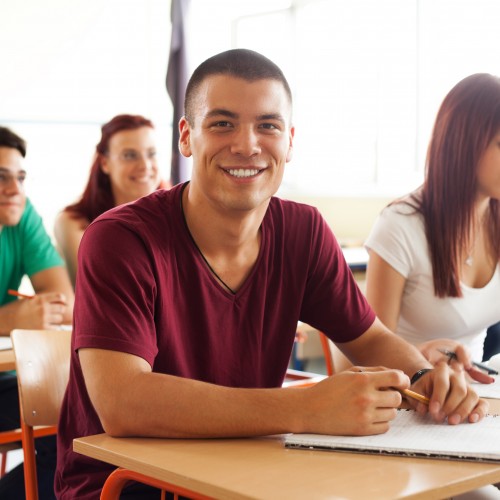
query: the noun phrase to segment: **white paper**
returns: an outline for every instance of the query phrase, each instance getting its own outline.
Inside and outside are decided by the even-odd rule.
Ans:
[[[420,456],[431,458],[444,458],[450,457],[465,460],[487,460],[500,461],[500,416],[494,415],[489,415],[476,424],[464,423],[458,425],[438,424],[433,421],[429,415],[422,416],[413,410],[399,410],[396,419],[391,422],[389,431],[384,434],[368,436],[332,436],[312,434],[297,434],[286,436],[285,445],[289,447],[328,449],[336,451],[343,451]]]
[[[471,384],[473,388],[479,396],[483,398],[500,399],[500,375],[493,375],[493,378],[495,378],[495,382],[491,384],[482,384],[474,382]],[[485,365],[495,369],[500,372],[500,354],[497,354],[488,361],[484,363]]]
[[[500,399],[500,376],[492,376],[495,378],[495,382],[490,384],[482,384],[475,382],[471,383],[471,385],[474,390],[478,395],[478,396],[483,398]]]

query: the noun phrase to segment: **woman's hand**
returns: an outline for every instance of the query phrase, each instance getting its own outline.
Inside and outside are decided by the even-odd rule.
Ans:
[[[478,382],[486,384],[493,383],[495,379],[479,369],[475,368],[472,362],[468,348],[460,343],[450,339],[443,338],[429,341],[423,343],[418,346],[425,358],[434,365],[442,361],[447,362],[454,370],[461,371],[466,371],[470,378]],[[442,352],[454,353],[453,357]]]

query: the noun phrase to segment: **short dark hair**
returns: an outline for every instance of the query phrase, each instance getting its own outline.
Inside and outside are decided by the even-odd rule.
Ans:
[[[258,52],[246,49],[233,49],[218,54],[206,60],[198,66],[192,75],[187,85],[184,104],[185,116],[190,125],[194,126],[194,109],[197,91],[201,84],[208,76],[217,75],[230,75],[251,82],[263,79],[270,79],[278,81],[282,83],[291,104],[292,104],[292,94],[288,83],[281,69],[272,61]]]
[[[0,147],[4,147],[11,148],[18,150],[23,157],[27,156],[26,155],[26,142],[20,137],[8,128],[6,127],[0,126]]]

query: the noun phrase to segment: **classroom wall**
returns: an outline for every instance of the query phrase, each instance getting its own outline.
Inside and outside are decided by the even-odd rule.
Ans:
[[[376,218],[380,211],[394,198],[376,197],[323,197],[301,196],[287,196],[287,198],[300,202],[316,206],[325,218],[340,242],[347,245],[361,245],[367,237]]]

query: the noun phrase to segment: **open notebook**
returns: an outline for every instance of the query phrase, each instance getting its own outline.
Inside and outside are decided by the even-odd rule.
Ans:
[[[496,399],[500,399],[500,375],[494,375],[495,382],[491,384],[481,384],[473,382],[472,385],[473,388],[480,397],[487,398]],[[497,354],[484,364],[493,368],[500,372],[500,354]]]
[[[391,423],[389,431],[385,434],[368,436],[335,436],[312,434],[290,434],[285,439],[285,446],[291,448],[313,449],[416,457],[452,459],[473,461],[500,462],[500,415],[489,415],[478,423],[473,424],[465,423],[453,426],[445,424],[437,424],[427,415],[422,416],[413,410],[398,410],[396,419]]]

